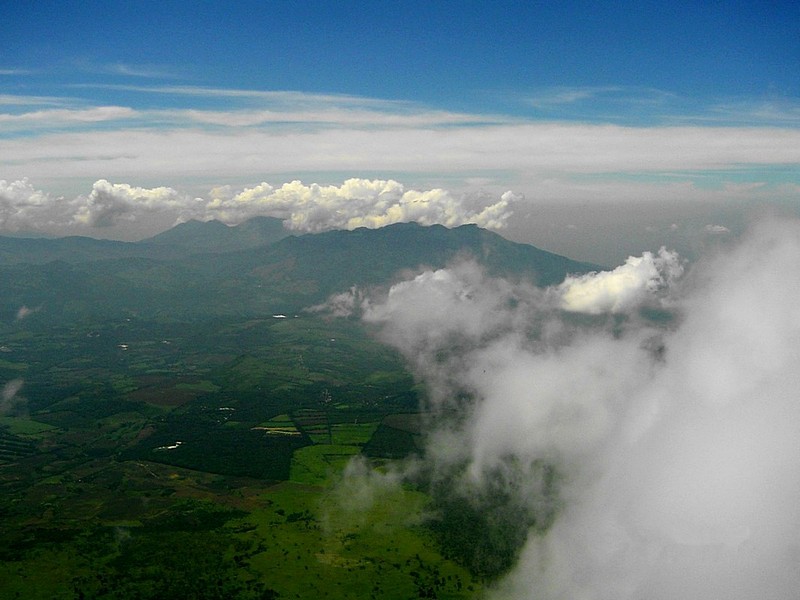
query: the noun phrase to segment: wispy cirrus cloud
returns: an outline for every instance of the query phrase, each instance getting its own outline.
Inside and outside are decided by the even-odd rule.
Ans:
[[[62,105],[69,103],[69,99],[55,96],[18,95],[10,94],[0,94],[0,106],[22,106],[20,107],[31,106]]]
[[[800,99],[787,96],[775,96],[762,99],[740,99],[734,98],[698,100],[656,88],[628,86],[562,86],[548,88],[517,96],[516,102],[532,108],[539,117],[561,120],[566,118],[590,121],[602,120],[623,125],[643,124],[668,125],[787,126],[800,124]]]
[[[675,94],[654,88],[648,88],[617,86],[577,86],[573,87],[559,86],[535,92],[529,95],[523,95],[522,100],[533,107],[542,108],[575,104],[589,101],[596,102],[600,101],[613,102],[621,104],[647,104],[651,105],[662,104],[677,97]]]
[[[162,79],[175,77],[176,73],[175,69],[167,66],[159,65],[134,65],[120,62],[104,65],[98,68],[99,72],[103,72],[111,74],[141,78]]]
[[[99,121],[136,121],[137,127],[155,130],[195,129],[199,126],[225,130],[235,133],[236,129],[277,126],[290,126],[297,130],[322,127],[349,128],[417,128],[483,125],[515,122],[512,118],[499,115],[480,115],[432,109],[415,103],[346,96],[207,88],[187,86],[165,86],[101,85],[87,84],[71,88],[95,88],[124,92],[140,92],[157,95],[198,97],[215,102],[224,101],[221,106],[201,108],[193,106],[136,108],[124,105],[91,106],[78,98],[52,98],[6,95],[0,96],[0,105],[23,107],[22,111],[0,113],[0,122],[6,123],[5,135],[25,135],[38,129],[51,127],[55,123],[62,124]],[[60,104],[58,109],[24,111],[25,107],[40,107],[46,99],[49,104]]]
[[[418,103],[404,100],[391,100],[344,94],[332,94],[312,93],[288,90],[264,90],[185,85],[149,85],[98,83],[80,83],[68,85],[68,89],[81,90],[99,90],[125,93],[132,92],[153,97],[169,97],[171,107],[176,103],[175,98],[182,98],[185,103],[200,100],[210,100],[225,101],[224,107],[230,111],[240,108],[284,111],[303,111],[338,108],[347,109],[373,110],[378,112],[403,114],[417,112],[431,112],[428,108]],[[196,106],[180,104],[182,108],[190,109]]]
[[[800,126],[800,99],[777,98],[758,101],[731,101],[714,105],[709,110],[707,114],[697,117],[707,122],[720,122],[744,125],[751,123],[768,123],[778,126]]]
[[[10,76],[29,75],[35,73],[36,71],[28,69],[16,68],[0,68],[0,76]]]
[[[633,124],[663,121],[666,115],[679,106],[685,104],[685,100],[673,93],[655,88],[610,85],[606,86],[561,86],[546,88],[517,96],[517,102],[532,109],[537,116],[556,120],[573,119],[590,122],[602,121],[620,124]]]
[[[334,103],[364,106],[396,107],[403,106],[413,106],[417,104],[408,101],[379,99],[345,94],[324,94],[285,90],[264,90],[185,85],[143,85],[100,83],[76,83],[68,86],[74,89],[95,89],[177,96],[220,98],[230,99],[237,98],[254,99],[274,104],[299,105],[303,106]]]
[[[0,122],[7,125],[32,126],[45,126],[60,123],[91,123],[103,121],[113,121],[131,118],[138,115],[138,112],[128,107],[114,106],[99,106],[82,109],[70,109],[66,108],[41,110],[16,114],[0,114]]]
[[[198,109],[195,105],[173,109],[174,114],[215,120],[220,124],[235,126],[247,125],[280,120],[301,123],[330,122],[345,125],[369,124],[440,125],[463,124],[491,124],[517,122],[516,118],[499,114],[478,114],[432,109],[420,103],[402,100],[390,100],[343,94],[326,94],[284,91],[239,89],[181,85],[150,86],[117,84],[77,84],[69,87],[77,89],[97,89],[124,92],[134,92],[158,96],[179,97],[225,102],[217,109]]]
[[[165,112],[161,114],[172,116],[178,120],[186,120],[201,124],[206,124],[230,127],[249,127],[273,124],[292,124],[390,128],[397,127],[405,128],[412,127],[440,127],[454,125],[483,124],[487,122],[487,117],[454,113],[448,113],[443,111],[409,112],[402,114],[377,112],[368,110],[339,108],[334,107],[317,110],[250,110],[228,111],[189,110]]]

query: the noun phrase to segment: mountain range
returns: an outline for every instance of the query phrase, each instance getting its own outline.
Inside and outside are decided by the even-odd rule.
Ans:
[[[526,279],[542,286],[560,282],[569,273],[581,273],[601,269],[598,265],[580,262],[524,244],[515,243],[473,224],[453,228],[402,223],[375,229],[341,230],[295,236],[283,228],[280,219],[257,217],[232,228],[219,222],[187,222],[141,242],[123,242],[80,237],[48,239],[0,237],[0,319],[14,320],[21,306],[36,312],[36,318],[52,322],[64,319],[137,315],[149,318],[177,319],[293,313],[325,300],[329,295],[356,286],[373,286],[391,283],[401,273],[417,271],[421,268],[442,268],[459,257],[471,257],[483,265],[491,275]]]

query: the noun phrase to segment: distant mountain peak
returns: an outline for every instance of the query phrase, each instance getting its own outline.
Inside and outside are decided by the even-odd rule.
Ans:
[[[273,217],[259,216],[234,226],[229,226],[217,220],[204,221],[194,220],[187,221],[144,241],[151,244],[177,246],[197,253],[212,252],[225,252],[271,244],[291,234],[283,228],[282,220]]]

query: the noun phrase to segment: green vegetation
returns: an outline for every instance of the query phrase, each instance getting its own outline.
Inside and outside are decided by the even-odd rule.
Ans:
[[[510,458],[503,467],[485,475],[483,485],[476,490],[462,467],[446,474],[438,474],[436,479],[426,481],[424,488],[430,495],[433,516],[428,522],[443,555],[465,566],[475,575],[491,580],[506,572],[515,562],[530,530],[544,531],[551,524],[558,506],[557,482],[553,470],[541,462],[523,466]],[[531,503],[522,499],[535,488],[540,501],[536,510],[531,509]]]
[[[300,449],[294,453],[290,475],[290,479],[295,482],[316,485],[322,485],[329,482],[338,475],[349,460],[359,454],[359,447],[351,445],[324,445],[320,444]]]
[[[0,430],[7,429],[11,434],[33,436],[54,429],[54,426],[32,420],[28,418],[18,417],[0,416]]]
[[[364,454],[384,460],[420,451],[416,388],[396,355],[373,340],[359,323],[304,316],[290,319],[226,319],[179,323],[135,318],[81,323],[54,328],[33,319],[0,326],[0,341],[24,368],[1,371],[19,389],[0,425],[0,598],[274,598],[309,597],[350,598],[475,597],[483,585],[480,578],[442,554],[424,518],[431,498],[422,491],[397,487],[380,491],[379,497],[366,504],[341,489],[344,469],[353,457]]]
[[[403,224],[382,229],[288,237],[275,221],[261,220],[234,228],[191,222],[145,243],[130,244],[75,238],[48,240],[0,239],[0,598],[109,599],[434,598],[473,598],[512,563],[528,527],[547,527],[548,514],[528,515],[503,485],[468,500],[453,494],[456,479],[399,483],[386,475],[394,461],[423,452],[419,389],[395,353],[379,343],[358,319],[330,319],[303,310],[353,286],[386,285],[399,270],[442,265],[467,253],[482,261],[490,272],[551,282],[592,267],[506,240],[472,225],[453,229]],[[352,465],[364,466],[363,478],[380,483],[368,489],[351,477]]]

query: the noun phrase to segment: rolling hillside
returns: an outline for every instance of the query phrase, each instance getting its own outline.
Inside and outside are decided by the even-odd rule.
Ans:
[[[163,318],[197,319],[206,316],[258,316],[266,313],[299,311],[353,285],[368,286],[388,283],[404,272],[443,267],[457,259],[470,257],[482,263],[492,275],[527,279],[539,285],[558,283],[569,273],[592,271],[600,267],[579,262],[527,245],[512,242],[472,224],[450,229],[438,225],[427,227],[412,223],[395,224],[379,229],[362,229],[293,236],[277,228],[278,220],[259,218],[231,228],[216,222],[183,224],[146,241],[131,243],[85,238],[39,239],[0,238],[0,279],[3,283],[0,295],[0,318],[13,319],[21,306],[39,309],[36,314],[41,319],[79,318],[82,313],[109,317],[133,314]]]

